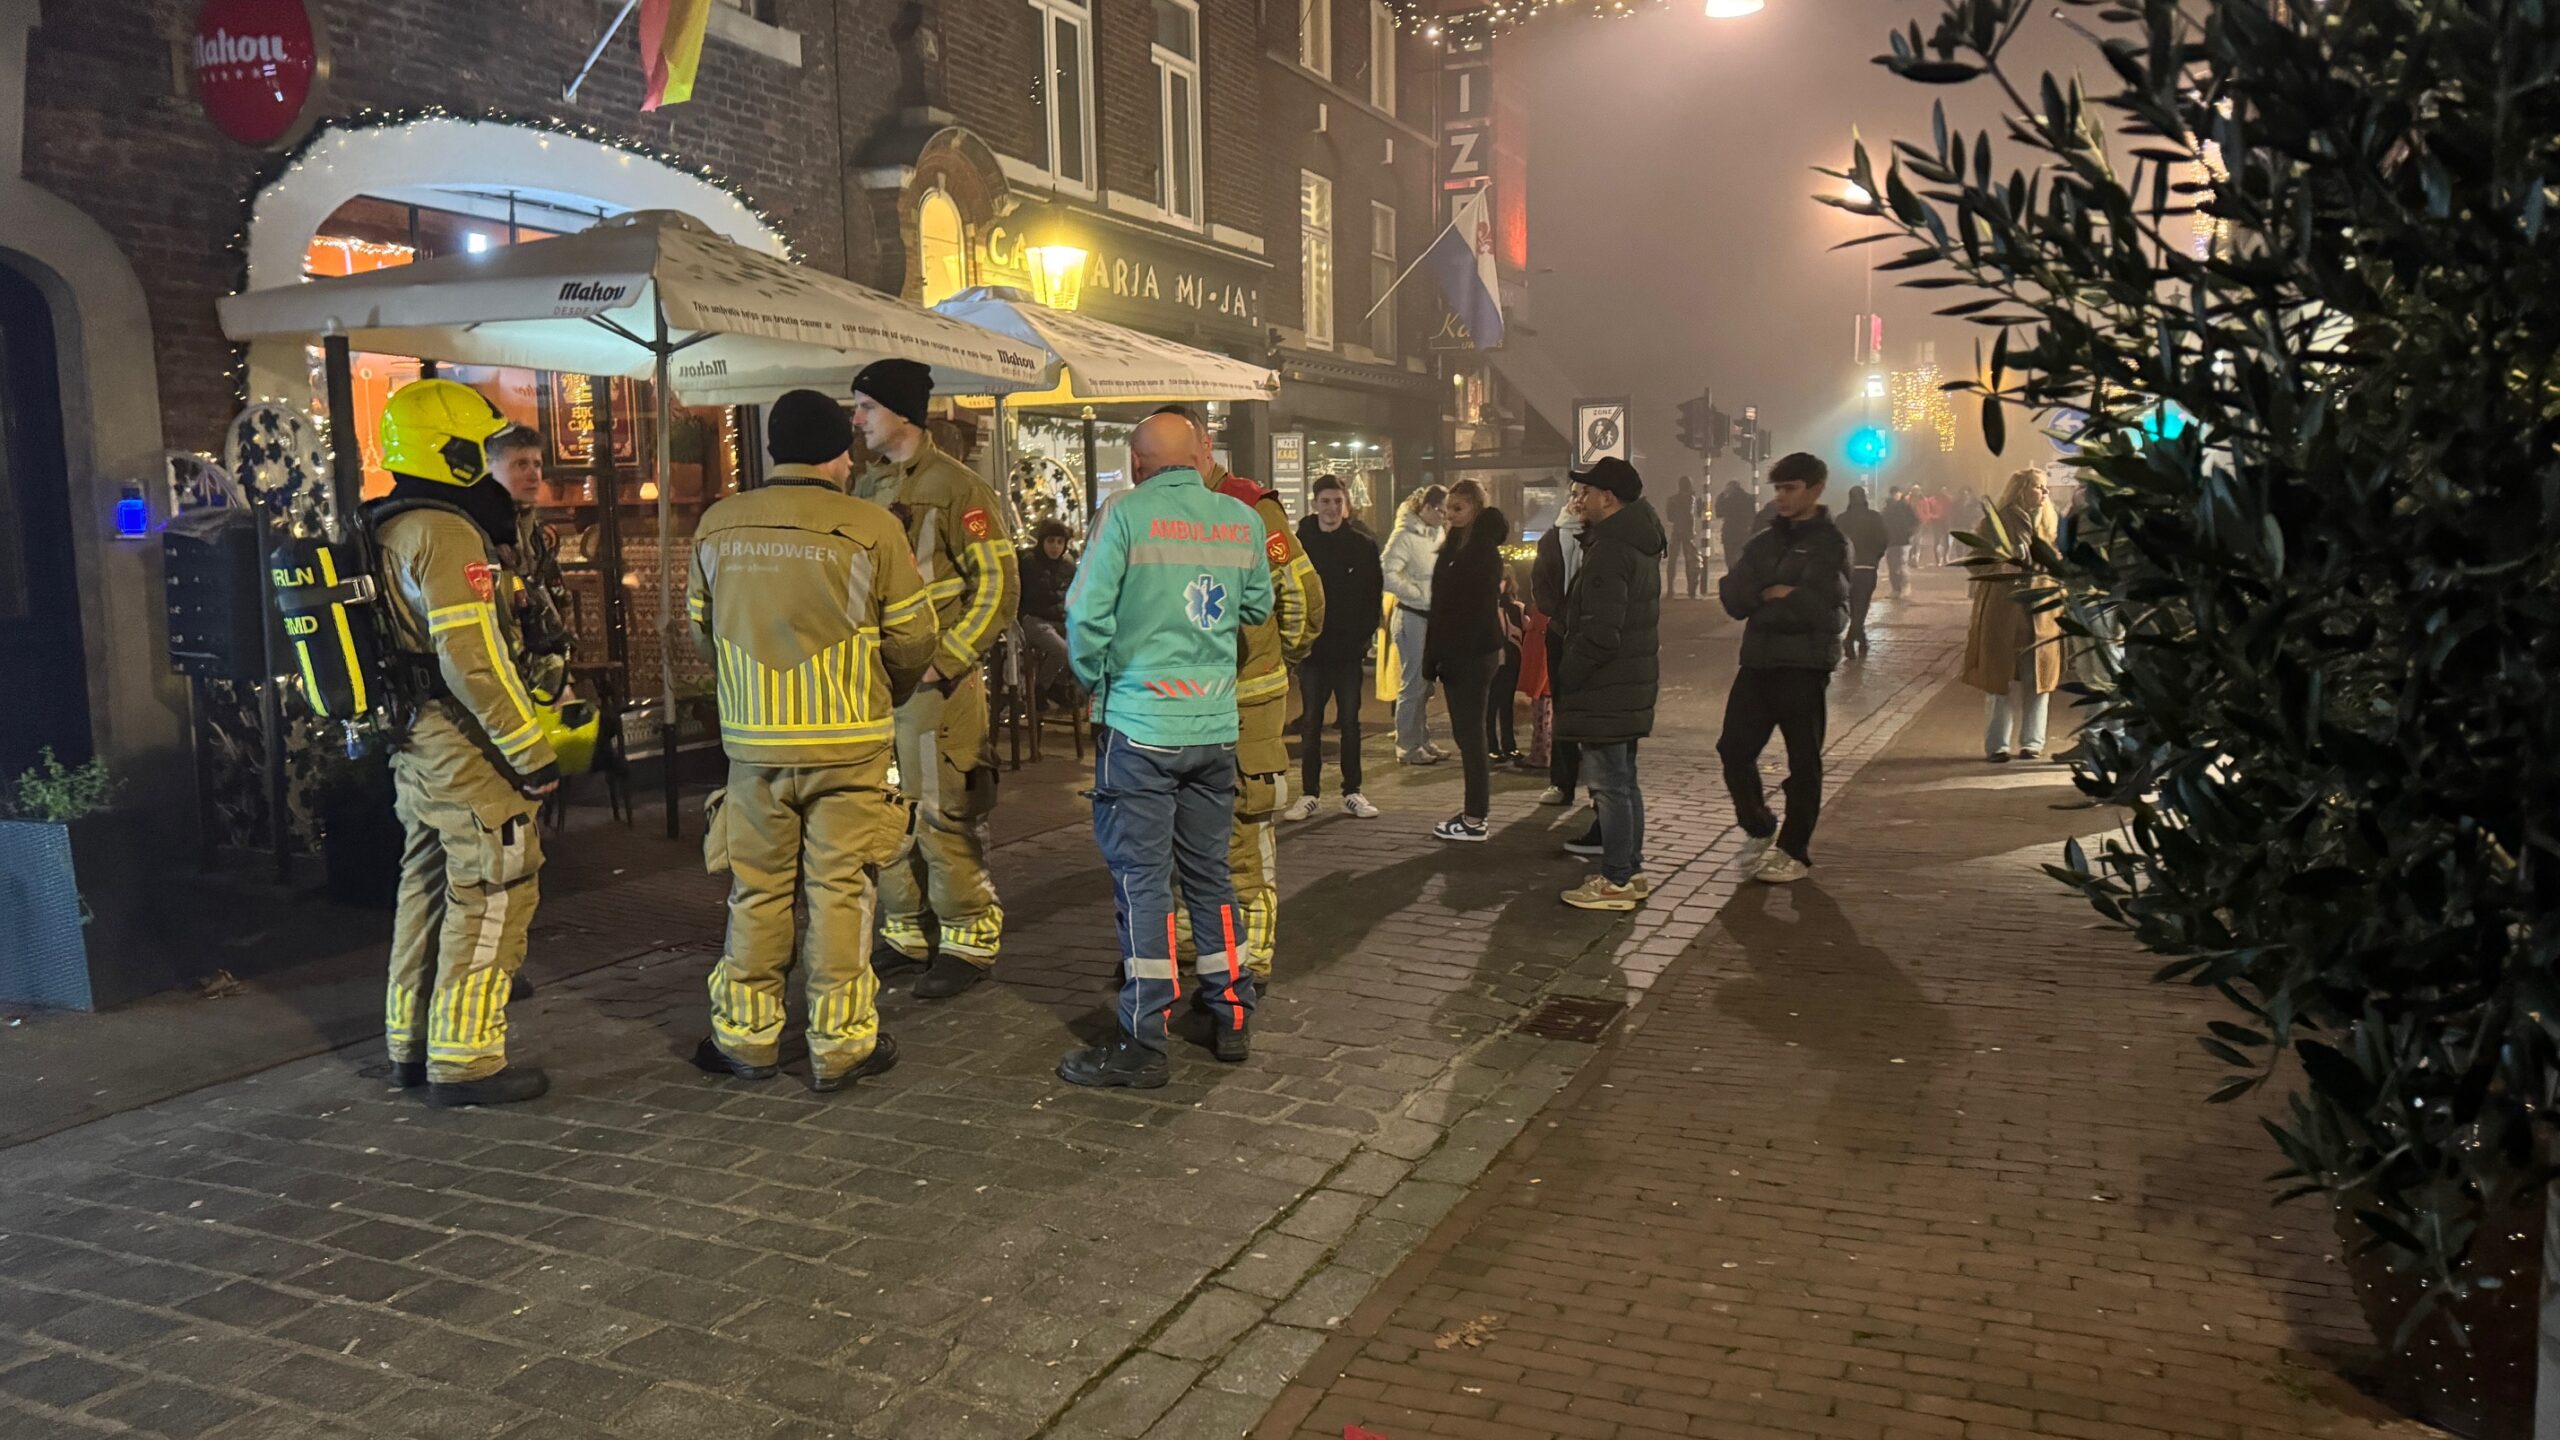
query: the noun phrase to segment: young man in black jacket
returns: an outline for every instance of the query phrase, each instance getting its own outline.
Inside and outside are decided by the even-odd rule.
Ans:
[[[1848,647],[1858,655],[1871,652],[1865,625],[1877,586],[1878,572],[1890,541],[1887,521],[1869,504],[1865,487],[1851,487],[1847,508],[1835,520],[1851,552],[1851,581]]]
[[[1593,795],[1602,842],[1601,872],[1560,897],[1570,907],[1608,911],[1633,910],[1650,894],[1643,872],[1644,807],[1637,775],[1637,743],[1650,733],[1659,692],[1658,650],[1662,586],[1661,562],[1669,543],[1661,519],[1641,497],[1641,478],[1629,463],[1611,456],[1572,477],[1573,501],[1583,517],[1581,561],[1564,603],[1565,640],[1556,683],[1555,737],[1579,745],[1584,777]]]
[[[1752,538],[1720,583],[1720,599],[1729,613],[1745,622],[1739,670],[1733,683],[1718,749],[1738,820],[1748,836],[1740,861],[1747,875],[1767,883],[1791,883],[1810,873],[1810,843],[1820,811],[1828,683],[1841,658],[1841,637],[1848,610],[1850,556],[1848,543],[1820,501],[1829,470],[1818,457],[1800,452],[1783,457],[1771,469],[1777,519]],[[1783,734],[1789,764],[1784,829],[1767,804],[1757,764],[1773,730]]]
[[[1328,700],[1333,704],[1338,722],[1344,812],[1358,819],[1376,818],[1380,812],[1362,793],[1361,720],[1365,657],[1381,625],[1383,591],[1380,544],[1350,517],[1350,495],[1342,479],[1329,474],[1316,477],[1310,494],[1314,512],[1300,521],[1297,536],[1321,582],[1326,602],[1323,626],[1306,659],[1296,668],[1301,698],[1302,795],[1282,816],[1301,822],[1317,814],[1323,764],[1323,724]]]

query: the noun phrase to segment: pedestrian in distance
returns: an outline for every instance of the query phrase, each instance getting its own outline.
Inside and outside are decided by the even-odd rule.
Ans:
[[[1397,602],[1393,640],[1398,663],[1398,687],[1394,710],[1397,752],[1400,763],[1417,766],[1435,765],[1448,757],[1430,741],[1428,726],[1429,683],[1422,667],[1429,613],[1432,607],[1432,571],[1444,536],[1443,505],[1447,491],[1437,484],[1420,489],[1405,502],[1382,553],[1383,586]]]
[[[1065,598],[1076,572],[1076,561],[1070,552],[1071,535],[1062,521],[1043,520],[1034,528],[1032,548],[1022,553],[1018,563],[1023,591],[1018,620],[1026,643],[1035,657],[1032,689],[1035,694],[1045,694],[1066,670],[1065,623]]]
[[[412,718],[393,741],[389,767],[406,843],[393,922],[385,1001],[386,1048],[395,1082],[439,1108],[520,1102],[547,1092],[545,1071],[509,1062],[506,1006],[540,899],[539,806],[558,786],[559,770],[526,684],[531,661],[500,549],[517,543],[515,501],[492,475],[488,443],[512,424],[485,396],[453,380],[414,381],[389,397],[379,425],[383,464],[394,478],[390,494],[365,507],[389,624],[390,684],[402,693]]]
[[[1697,549],[1699,501],[1687,476],[1679,480],[1670,499],[1667,517],[1670,548],[1667,559],[1664,593],[1667,597],[1685,589],[1688,598],[1697,598],[1700,589],[1699,560]]]
[[[1297,672],[1301,697],[1302,794],[1284,816],[1301,822],[1316,815],[1322,790],[1324,714],[1330,704],[1337,724],[1343,812],[1360,819],[1376,818],[1380,811],[1364,796],[1361,716],[1366,656],[1379,628],[1383,604],[1382,554],[1376,541],[1350,517],[1350,489],[1337,475],[1318,475],[1311,488],[1313,512],[1298,525],[1298,540],[1315,570],[1326,601],[1322,629]]]
[[[1286,790],[1289,766],[1286,739],[1288,668],[1304,661],[1326,618],[1326,597],[1311,562],[1297,544],[1275,490],[1226,471],[1215,458],[1208,427],[1188,407],[1167,404],[1155,413],[1180,418],[1192,426],[1198,441],[1192,464],[1207,488],[1252,508],[1261,526],[1257,542],[1266,557],[1274,597],[1271,615],[1244,627],[1234,689],[1239,728],[1237,748],[1238,793],[1229,851],[1229,874],[1243,918],[1243,960],[1258,984],[1268,984],[1277,950],[1278,911],[1276,823],[1289,802]]]
[[[1184,994],[1176,956],[1176,876],[1196,945],[1197,984],[1212,1017],[1212,1050],[1222,1062],[1246,1060],[1257,989],[1240,948],[1241,922],[1227,855],[1235,814],[1239,725],[1234,693],[1243,631],[1270,618],[1275,601],[1260,519],[1249,505],[1207,489],[1197,469],[1197,429],[1180,416],[1158,414],[1139,423],[1129,445],[1135,488],[1116,497],[1101,513],[1068,603],[1070,662],[1080,684],[1094,697],[1095,769],[1092,796],[1096,843],[1111,872],[1121,963],[1116,1039],[1067,1053],[1056,1068],[1061,1079],[1081,1086],[1155,1088],[1167,1084],[1173,1015]]]
[[[1582,562],[1582,536],[1585,522],[1571,485],[1556,523],[1541,534],[1536,546],[1531,572],[1531,602],[1547,620],[1543,641],[1548,679],[1550,732],[1549,786],[1537,799],[1540,806],[1571,806],[1580,781],[1579,748],[1553,729],[1553,714],[1561,703],[1560,667],[1567,638],[1563,623],[1570,590]]]
[[[1650,895],[1644,872],[1644,806],[1637,768],[1637,744],[1650,733],[1659,693],[1660,560],[1669,543],[1659,516],[1642,498],[1641,475],[1623,459],[1609,457],[1572,476],[1573,501],[1584,517],[1583,557],[1565,605],[1567,639],[1561,663],[1557,733],[1578,745],[1594,801],[1602,847],[1601,871],[1559,897],[1570,907],[1604,911],[1633,910]]]
[[[1007,530],[1004,507],[983,479],[933,442],[927,430],[932,389],[931,369],[913,360],[889,359],[865,367],[853,383],[853,420],[874,459],[853,490],[898,517],[938,615],[939,648],[927,672],[897,714],[897,769],[900,787],[914,806],[914,844],[881,875],[881,958],[929,968],[912,988],[918,999],[941,1000],[961,993],[987,975],[1000,949],[1004,916],[987,860],[989,818],[995,808],[997,780],[983,662],[996,641],[1015,621],[1020,599],[1019,556]]]
[[[1492,763],[1516,766],[1521,758],[1518,742],[1516,704],[1523,668],[1523,645],[1527,621],[1526,608],[1519,599],[1512,570],[1506,558],[1497,603],[1504,640],[1503,658],[1492,679],[1488,697],[1488,751]]]
[[[1713,509],[1719,533],[1719,542],[1728,572],[1737,563],[1752,533],[1756,506],[1752,496],[1738,481],[1730,480],[1716,495]]]
[[[1463,809],[1433,829],[1434,836],[1447,841],[1478,844],[1489,837],[1490,772],[1488,706],[1492,676],[1501,664],[1504,641],[1500,607],[1504,546],[1511,534],[1506,516],[1490,506],[1483,488],[1474,480],[1460,480],[1449,488],[1445,500],[1446,535],[1434,564],[1431,585],[1432,608],[1425,631],[1424,674],[1442,686],[1454,741],[1459,750],[1464,774]]]
[[[1871,650],[1866,624],[1877,586],[1879,568],[1890,545],[1889,529],[1883,515],[1869,505],[1866,489],[1860,485],[1849,490],[1848,504],[1836,522],[1849,546],[1851,558],[1850,620],[1846,643],[1851,652],[1863,655]]]
[[[892,1068],[897,1047],[877,1026],[878,981],[871,965],[876,873],[905,848],[910,806],[889,783],[898,711],[934,663],[941,632],[930,595],[891,512],[848,494],[853,428],[842,406],[826,395],[806,389],[787,392],[768,407],[768,450],[774,462],[764,486],[716,501],[697,524],[687,594],[688,619],[696,644],[715,673],[727,780],[709,817],[707,853],[732,875],[726,942],[708,983],[712,1026],[693,1058],[706,1071],[759,1081],[776,1075],[786,1012],[785,987],[797,956],[805,998],[809,1087],[826,1093]]]
[[[2029,599],[2036,586],[2029,558],[2037,541],[2052,547],[2058,530],[2044,471],[2030,466],[2010,475],[1999,501],[1986,516],[1983,538],[1990,545],[1971,564],[1972,604],[1963,674],[1967,684],[1987,693],[1985,755],[1992,763],[2040,759],[2045,746],[2050,697],[2062,684],[2064,664],[2058,609]]]
[[[1883,513],[1887,536],[1886,560],[1892,594],[1898,601],[1908,595],[1908,567],[1920,527],[1920,517],[1911,500],[1911,490],[1898,487],[1892,492]]]
[[[1812,867],[1810,844],[1819,818],[1828,684],[1840,661],[1848,608],[1850,556],[1847,541],[1821,501],[1829,470],[1818,457],[1800,452],[1781,458],[1770,470],[1778,518],[1751,541],[1722,582],[1720,598],[1728,613],[1746,623],[1738,670],[1731,687],[1718,750],[1738,820],[1747,835],[1739,863],[1751,878],[1773,884],[1801,880]],[[1773,731],[1783,736],[1790,771],[1782,787],[1787,806],[1783,827],[1766,802],[1758,764]]]

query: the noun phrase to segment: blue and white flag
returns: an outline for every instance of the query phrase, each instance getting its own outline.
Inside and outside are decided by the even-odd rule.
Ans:
[[[1425,257],[1454,315],[1466,326],[1478,350],[1498,348],[1504,340],[1504,323],[1486,189],[1478,188],[1458,201],[1450,224],[1434,242]]]

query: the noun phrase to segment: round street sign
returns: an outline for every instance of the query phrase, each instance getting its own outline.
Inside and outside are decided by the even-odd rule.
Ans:
[[[308,0],[204,0],[199,12],[194,43],[193,74],[197,96],[208,118],[226,135],[243,144],[281,147],[301,135],[328,70],[324,28]]]

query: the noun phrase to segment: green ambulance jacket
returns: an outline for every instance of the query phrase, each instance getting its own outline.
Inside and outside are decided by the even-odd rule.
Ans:
[[[1262,544],[1263,523],[1250,506],[1206,489],[1196,471],[1179,469],[1161,472],[1104,507],[1067,600],[1070,666],[1094,697],[1093,720],[1145,745],[1180,746],[1233,743],[1238,739],[1237,680],[1244,631],[1274,614],[1274,591]]]

